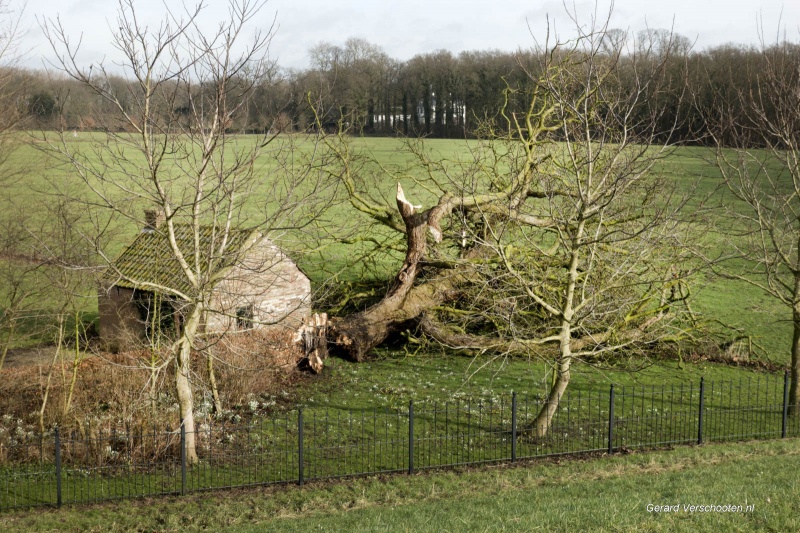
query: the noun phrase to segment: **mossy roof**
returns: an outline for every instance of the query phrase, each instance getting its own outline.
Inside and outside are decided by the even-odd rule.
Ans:
[[[191,290],[191,285],[170,246],[165,225],[159,229],[141,232],[116,260],[112,268],[107,271],[106,279],[117,286],[137,289],[148,283],[158,284],[185,293]],[[205,276],[209,257],[214,257],[214,270],[218,272],[237,262],[241,257],[242,247],[256,234],[258,230],[234,230],[230,232],[224,255],[218,258],[216,253],[212,256],[211,251],[219,248],[222,239],[218,227],[216,236],[212,226],[200,226],[199,241],[201,253],[201,271]],[[175,240],[187,263],[193,266],[195,245],[192,226],[187,224],[174,224]]]

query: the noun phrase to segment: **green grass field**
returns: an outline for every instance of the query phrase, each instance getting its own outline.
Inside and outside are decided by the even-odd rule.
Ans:
[[[721,446],[610,458],[597,461],[566,461],[563,467],[554,465],[380,479],[353,480],[281,492],[281,488],[246,493],[246,507],[232,497],[191,496],[187,501],[169,503],[164,511],[134,503],[99,506],[79,515],[75,509],[56,513],[7,515],[19,529],[126,530],[134,526],[141,530],[210,529],[241,526],[246,530],[326,529],[475,530],[582,530],[670,530],[722,528],[734,530],[797,530],[790,497],[782,497],[778,487],[787,486],[786,494],[798,496],[797,484],[789,481],[785,462],[796,461],[800,451],[796,440],[761,444]],[[310,379],[293,394],[312,420],[347,417],[351,412],[406,408],[410,399],[422,404],[467,399],[493,404],[513,393],[537,395],[551,376],[543,362],[509,358],[472,358],[394,346],[376,349],[370,362],[359,364],[330,359],[322,376]],[[788,364],[791,329],[788,310],[747,284],[706,275],[692,286],[694,311],[710,322],[717,319],[746,333],[765,350],[754,355],[781,366]],[[570,395],[606,394],[610,385],[632,389],[679,383],[696,385],[700,380],[728,383],[747,399],[760,397],[761,388],[751,390],[750,384],[767,377],[747,367],[714,364],[692,356],[685,361],[621,359],[594,366],[574,365]],[[281,241],[299,257],[298,261],[318,287],[334,272],[340,280],[385,276],[398,266],[402,256],[386,253],[367,265],[352,261],[366,248],[356,250],[336,243],[314,253],[306,253],[325,231],[283,231]],[[659,169],[680,190],[695,192],[686,209],[696,209],[700,200],[717,194],[720,177],[701,148],[680,148]],[[11,163],[24,170],[23,178],[10,187],[34,207],[40,195],[55,187],[71,187],[70,171],[26,145],[15,153]],[[757,503],[752,513],[647,513],[646,503],[670,503],[677,500],[683,503]],[[397,139],[356,139],[353,144],[388,167],[403,169],[411,159]],[[433,140],[428,147],[445,157],[457,160],[467,154],[464,142]],[[86,481],[86,491],[98,490],[99,497],[140,494],[121,487]],[[328,223],[358,226],[361,222],[344,205],[328,215]],[[395,183],[375,181],[374,192],[391,204]],[[215,486],[248,482],[248,472],[228,472]],[[119,243],[139,230],[131,225],[117,227]],[[733,421],[722,418],[708,423],[726,432]],[[87,317],[97,313],[93,297],[84,299]],[[269,174],[275,165],[265,159],[260,171]],[[69,141],[87,147],[92,135]],[[413,203],[423,203],[431,198],[421,192]],[[726,391],[711,391],[710,402]],[[277,398],[263,397],[255,399],[269,404]],[[709,236],[708,247],[721,246]],[[134,517],[127,516],[131,508],[139,509]],[[779,374],[771,376],[773,385],[781,379]],[[412,180],[403,186],[414,191]]]
[[[797,506],[800,490],[795,471],[800,459],[800,439],[778,441],[712,445],[645,453],[536,462],[442,472],[353,479],[342,482],[312,483],[303,487],[283,486],[147,500],[140,500],[60,509],[20,512],[3,515],[4,525],[15,531],[343,531],[539,531],[796,531],[800,526]],[[678,511],[648,512],[648,504],[678,506]],[[691,511],[683,506],[729,506]]]
[[[779,364],[788,364],[791,333],[790,312],[756,288],[741,282],[725,280],[708,275],[694,281],[692,287],[694,309],[700,317],[717,327],[716,320],[737,328],[751,336],[754,342],[765,350],[759,355]],[[370,227],[345,204],[338,204],[324,216],[325,223],[315,228],[277,232],[274,236],[286,249],[292,250],[302,268],[310,275],[317,286],[334,274],[339,281],[353,280],[365,275],[369,277],[383,277],[394,272],[402,257],[398,254],[384,253],[365,262],[356,260],[369,249],[368,245],[347,246],[333,243],[315,251],[327,227],[351,228],[365,233]],[[6,190],[31,206],[29,217],[40,216],[37,208],[55,189],[79,196],[81,192],[70,167],[52,156],[29,145],[22,145],[12,156],[7,165],[20,171],[14,183],[6,186]],[[700,148],[678,148],[655,170],[675,185],[677,193],[691,193],[692,197],[685,207],[687,211],[695,210],[701,200],[711,205],[710,199],[728,198],[720,188],[720,176],[712,164],[710,151]],[[415,184],[408,169],[414,157],[404,149],[401,139],[367,138],[353,140],[353,150],[371,157],[385,167],[396,172],[414,202],[423,203],[432,199],[429,193]],[[295,139],[298,144],[289,144],[288,139],[280,141],[262,157],[257,172],[272,177],[278,168],[278,155],[289,146],[298,154],[295,163],[301,161],[312,148],[308,139]],[[429,140],[426,145],[433,155],[455,162],[468,158],[469,148],[475,146],[475,141]],[[140,229],[127,220],[116,222],[116,235],[108,245],[112,256]],[[100,133],[83,133],[78,137],[65,139],[69,146],[95,159],[91,151],[91,143],[102,138]],[[244,211],[246,220],[256,220],[260,211],[269,203],[256,189],[247,200]],[[371,192],[373,196],[385,198],[388,205],[393,205],[394,182],[375,180]],[[87,298],[83,304],[90,315],[97,311],[92,298]],[[369,164],[362,169],[364,174],[377,173],[377,167]],[[719,247],[722,243],[712,240],[707,243],[710,250]],[[129,206],[132,212],[142,208],[134,203]],[[239,141],[244,145],[252,141],[246,136]],[[266,184],[262,193],[266,194],[270,187]]]

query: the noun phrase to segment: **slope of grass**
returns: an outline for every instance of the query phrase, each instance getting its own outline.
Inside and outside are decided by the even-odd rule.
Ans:
[[[16,531],[190,531],[213,530],[242,531],[376,531],[537,531],[793,531],[800,528],[800,514],[796,513],[800,487],[795,470],[800,462],[800,439],[717,445],[596,458],[551,461],[401,476],[360,478],[341,482],[312,483],[301,488],[293,486],[253,489],[171,498],[8,514],[2,516],[7,527]],[[735,506],[733,512],[709,509],[691,511],[683,505]],[[648,511],[648,504],[679,506],[677,511],[655,513]]]

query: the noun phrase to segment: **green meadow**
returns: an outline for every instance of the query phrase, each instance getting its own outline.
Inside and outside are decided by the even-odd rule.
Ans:
[[[21,512],[9,516],[13,527],[22,530],[196,530],[229,528],[233,530],[384,529],[417,530],[579,530],[584,529],[649,531],[722,527],[733,530],[789,530],[798,528],[792,509],[799,489],[787,474],[786,461],[797,461],[798,443],[793,439],[778,442],[722,445],[559,464],[535,464],[520,468],[498,468],[314,484],[303,489],[269,489],[215,496],[195,495],[181,501],[123,503],[37,514]],[[290,393],[258,396],[254,401],[270,405],[285,403],[284,396],[314,417],[384,409],[404,410],[411,399],[422,404],[474,399],[492,405],[514,393],[537,395],[552,376],[545,362],[521,358],[456,356],[437,348],[410,343],[379,347],[366,363],[356,364],[337,359],[328,359],[323,375],[303,378]],[[699,383],[701,376],[708,382],[736,384],[745,401],[758,396],[748,384],[762,382],[767,367],[776,372],[768,377],[776,384],[790,358],[791,323],[789,310],[747,283],[720,278],[708,272],[690,280],[693,310],[715,338],[747,336],[755,349],[748,354],[745,340],[736,352],[739,362],[770,363],[766,365],[724,365],[707,360],[702,352],[682,354],[683,358],[612,359],[597,365],[574,365],[569,394],[607,393],[610,385],[629,388]],[[276,223],[270,235],[294,256],[320,293],[332,284],[391,277],[403,259],[399,250],[374,254],[369,243],[345,244],[329,241],[330,228],[349,229],[379,241],[395,238],[363,221],[327,182],[322,193],[339,196],[313,225]],[[22,144],[8,163],[20,171],[5,190],[28,203],[31,218],[45,217],[37,207],[61,194],[86,198],[88,192],[69,166],[41,149],[41,143]],[[400,181],[413,204],[433,201],[401,140],[388,138],[353,138],[352,150],[370,159],[359,167],[373,197],[383,197],[389,207],[394,205],[395,179]],[[708,206],[731,202],[707,149],[678,147],[654,169],[673,185],[676,193],[689,195],[684,208],[687,216]],[[300,171],[314,152],[310,138],[278,138],[255,167],[259,179],[244,200],[242,224],[255,223],[276,208],[276,180],[287,179],[288,171]],[[652,514],[646,510],[646,504],[676,502],[717,504],[755,502],[755,512],[727,514],[697,513]],[[469,157],[475,141],[428,140],[426,146],[436,157],[451,160],[454,169]],[[129,219],[111,219],[113,238],[106,248],[112,257],[139,229]],[[101,134],[82,134],[65,142],[91,161],[100,157],[91,147]],[[710,254],[725,249],[717,228],[700,228],[697,233]],[[92,286],[80,301],[86,322],[98,315]],[[25,344],[51,341],[52,334],[35,334],[42,324],[29,322]],[[137,158],[131,155],[128,172],[137,172]],[[131,216],[145,207],[129,202]],[[43,296],[42,309],[53,304]],[[241,137],[243,147],[253,140]],[[126,176],[113,169],[120,181]]]
[[[299,189],[312,183],[321,189],[309,198],[309,202],[325,195],[338,199],[319,215],[317,224],[303,225],[305,213],[299,210],[286,217],[271,218],[269,234],[292,254],[318,288],[326,282],[351,282],[363,277],[381,279],[389,278],[403,259],[400,251],[384,251],[376,255],[370,242],[342,244],[330,239],[332,227],[350,239],[368,237],[402,246],[402,241],[366,221],[343,199],[341,189],[310,171],[299,184]],[[718,277],[708,273],[690,280],[693,310],[712,328],[732,327],[750,338],[756,348],[754,356],[781,365],[788,364],[791,330],[790,311],[751,285]],[[26,206],[25,214],[35,222],[46,216],[42,205],[62,195],[92,200],[92,196],[69,164],[45,150],[41,134],[32,134],[11,156],[6,165],[15,171],[4,190]],[[426,178],[401,140],[392,138],[356,138],[351,141],[352,151],[367,162],[359,163],[358,170],[370,195],[393,207],[395,180],[403,184],[409,198],[415,203],[431,202],[435,196],[424,187]],[[276,196],[287,191],[274,183],[302,173],[309,162],[325,164],[312,137],[278,137],[265,151],[256,164],[254,185],[242,199],[242,225],[253,225],[274,215],[277,208]],[[684,147],[676,149],[653,170],[674,186],[674,194],[690,196],[683,209],[688,214],[717,204],[729,204],[733,200],[721,186],[720,174],[712,163],[713,153],[706,148]],[[468,160],[477,141],[427,140],[425,145],[434,158],[448,161],[448,165],[455,173],[460,162]],[[139,229],[132,220],[117,216],[110,219],[106,249],[113,258]],[[82,133],[77,137],[66,137],[65,145],[98,166],[101,155],[95,144],[104,140],[100,133]],[[725,244],[715,228],[695,228],[703,247],[710,255],[725,250]],[[122,152],[130,161],[127,172],[141,173],[141,157],[130,149]],[[127,214],[137,216],[146,205],[122,197]],[[89,319],[96,314],[96,305],[90,292],[82,302]],[[243,135],[236,140],[234,149],[247,149],[254,139]],[[127,177],[114,167],[107,170],[112,179],[125,181]],[[89,204],[103,221],[104,209]],[[730,329],[730,337],[738,335]]]
[[[366,477],[342,481],[312,483],[303,487],[282,486],[129,501],[49,510],[22,511],[2,516],[5,524],[13,531],[242,531],[637,531],[796,531],[800,526],[797,510],[800,486],[795,477],[800,456],[800,439],[685,447],[665,451],[536,462],[406,475]],[[669,511],[655,512],[654,505],[669,506]]]

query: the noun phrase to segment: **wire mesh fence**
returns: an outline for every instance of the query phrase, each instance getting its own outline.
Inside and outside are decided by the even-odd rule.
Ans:
[[[720,441],[779,438],[800,435],[800,414],[792,414],[788,402],[788,376],[761,375],[737,381],[685,383],[630,387],[611,386],[607,391],[570,391],[556,402],[539,395],[514,394],[486,400],[461,399],[447,402],[411,402],[400,408],[348,410],[329,408],[284,411],[243,425],[203,423],[194,432],[198,462],[187,460],[187,434],[182,426],[177,430],[139,427],[108,431],[86,428],[81,434],[54,429],[44,435],[17,433],[0,437],[0,510],[28,507],[82,503],[279,483],[302,483],[308,480],[425,469],[559,455]]]

